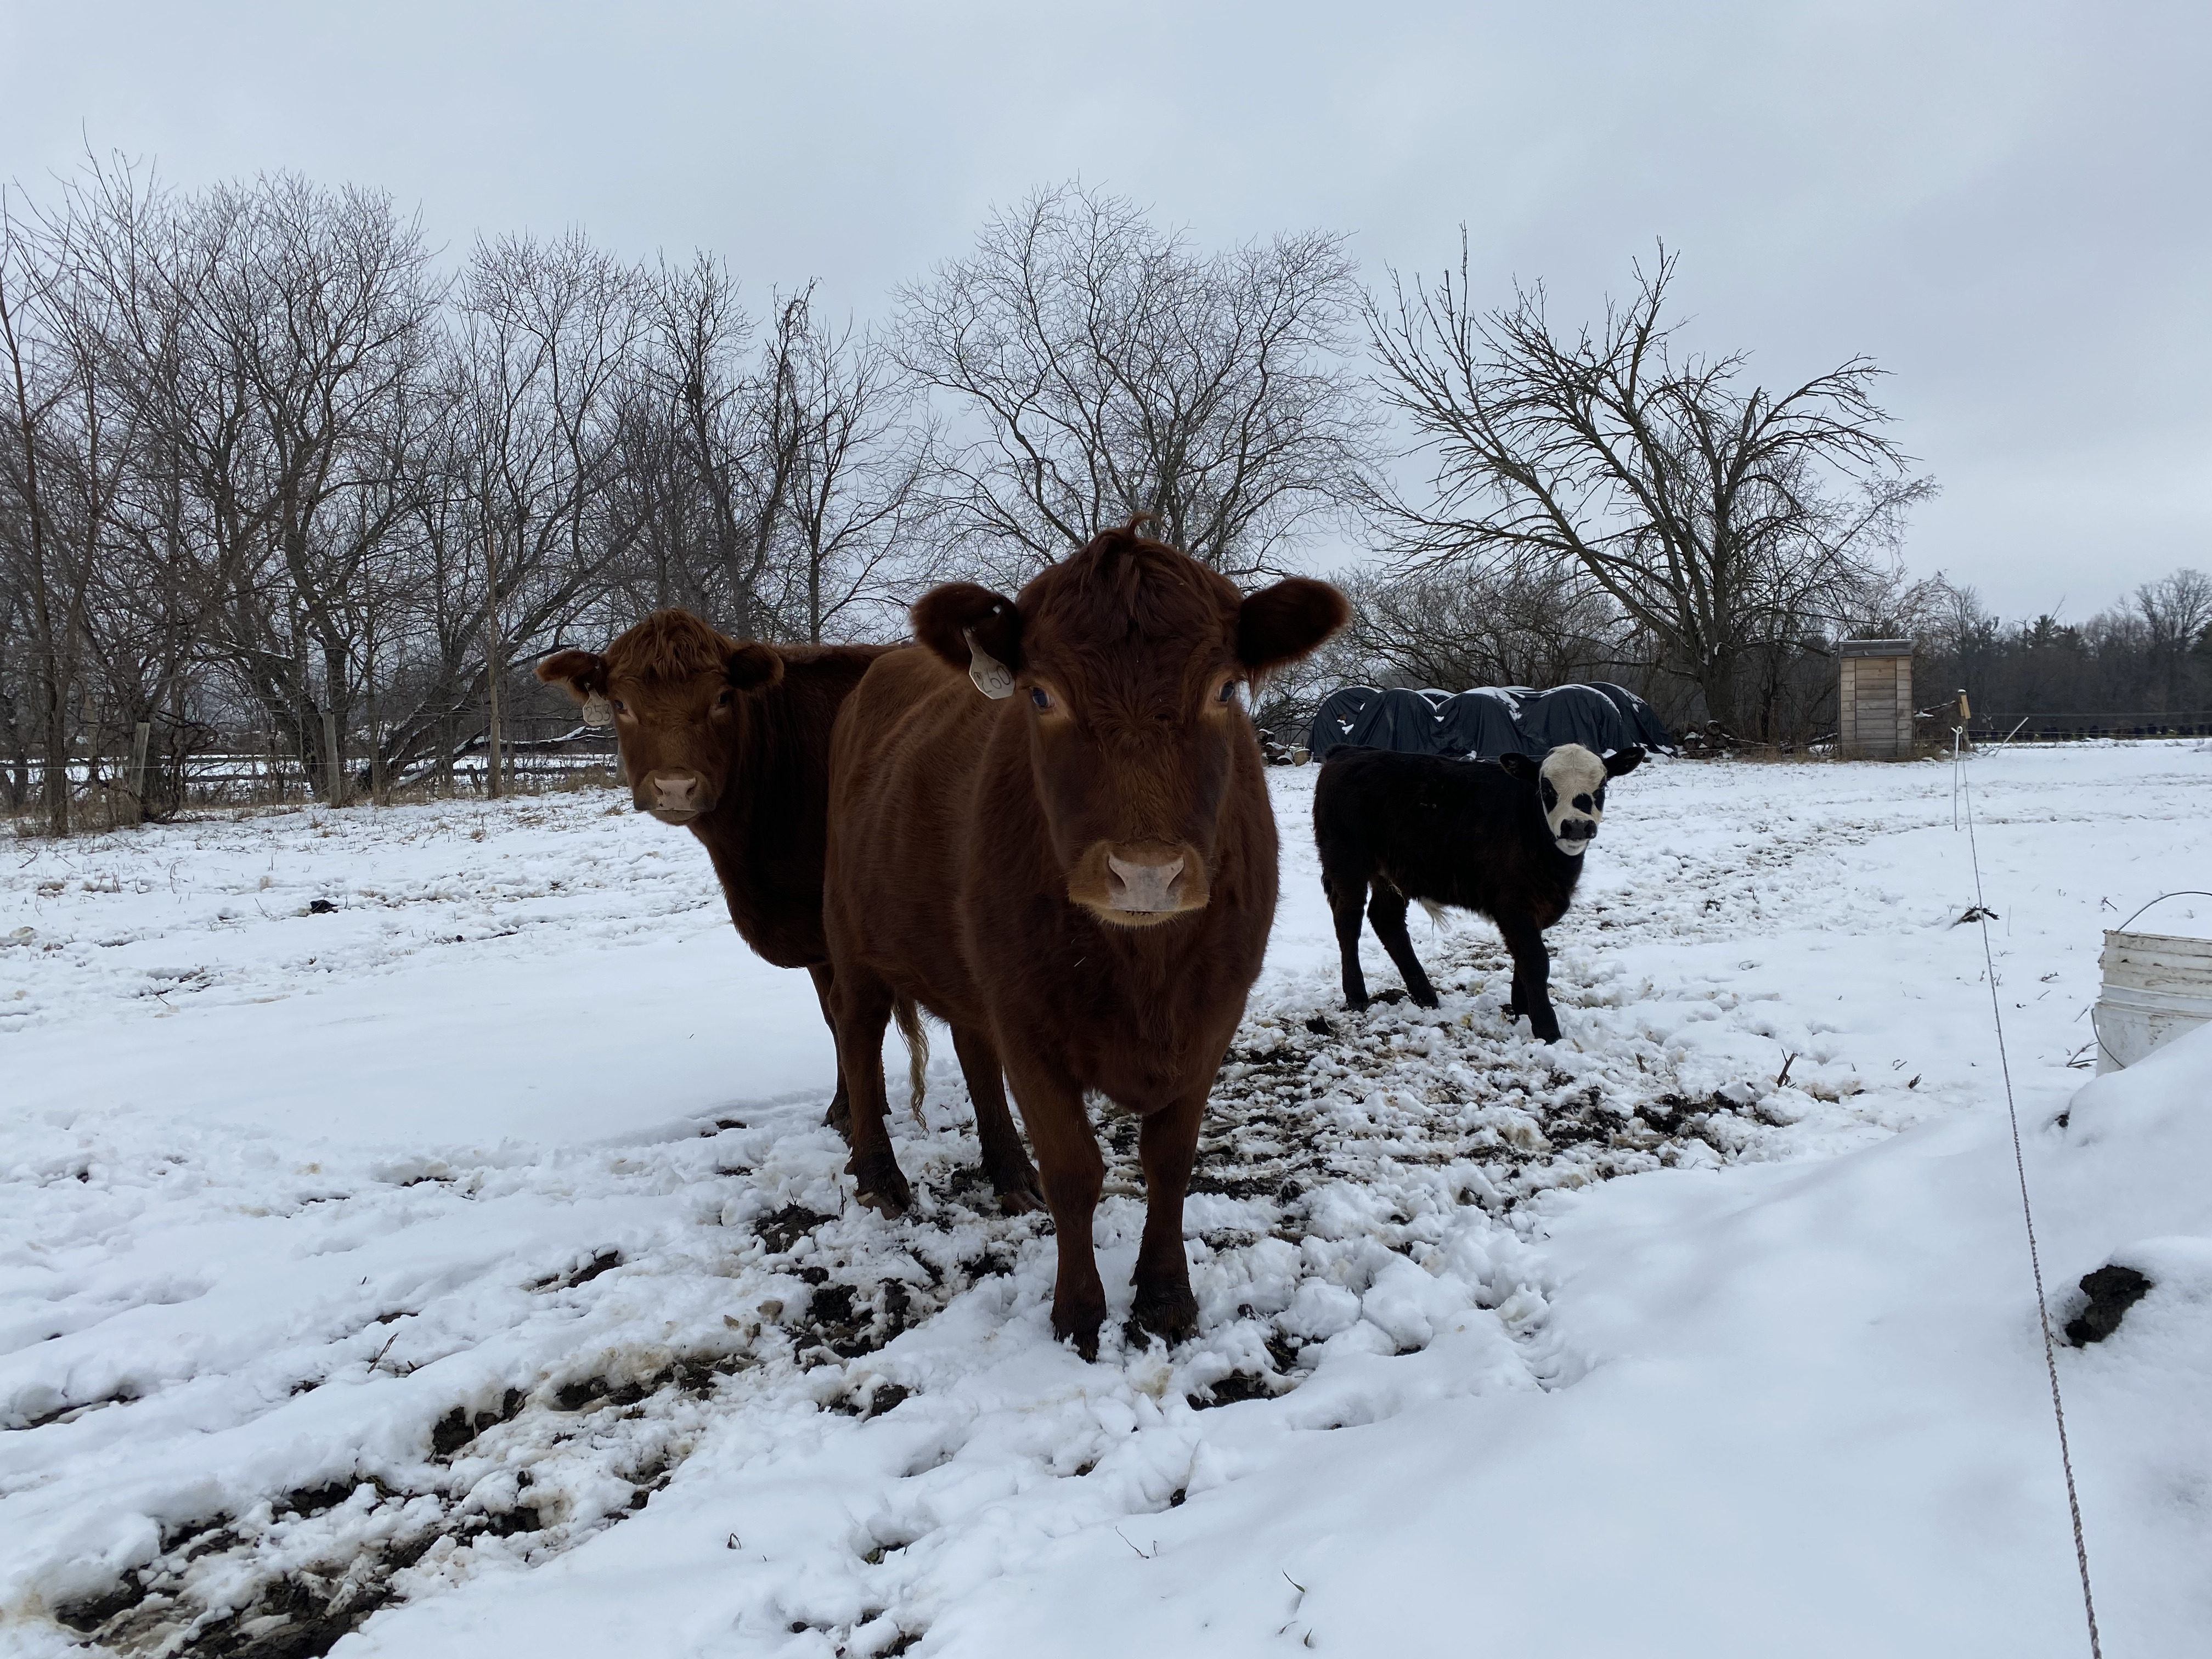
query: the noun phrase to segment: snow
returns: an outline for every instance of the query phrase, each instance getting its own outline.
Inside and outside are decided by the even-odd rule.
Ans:
[[[586,1655],[1211,1652],[2060,1653],[2087,1648],[1982,956],[1950,766],[1654,763],[1620,784],[1576,908],[1553,934],[1562,1043],[1534,1045],[1501,1018],[1510,969],[1486,923],[1415,935],[1444,1006],[1345,1014],[1308,829],[1312,769],[1274,770],[1285,894],[1265,972],[1216,1094],[1185,1223],[1202,1334],[1172,1352],[1121,1334],[1142,1206],[1130,1124],[1112,1115],[1097,1244],[1115,1316],[1092,1364],[1050,1341],[1048,1224],[995,1212],[949,1053],[933,1067],[927,1127],[891,1126],[918,1205],[896,1224],[854,1207],[823,1110],[833,1060],[809,982],[744,951],[695,843],[589,790],[508,803],[252,814],[15,851],[0,885],[0,1651]],[[2212,744],[2009,749],[1966,763],[2045,1279],[2062,1325],[2086,1271],[2118,1261],[2154,1282],[2105,1343],[2057,1352],[2105,1638],[2116,1654],[2194,1652],[2211,1617],[2212,1028],[2087,1083],[2100,931],[2160,892],[2207,883]],[[1398,979],[1370,937],[1370,989]]]

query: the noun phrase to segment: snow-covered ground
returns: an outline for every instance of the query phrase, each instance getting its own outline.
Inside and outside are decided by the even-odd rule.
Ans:
[[[0,854],[0,1650],[342,1656],[994,1653],[2069,1654],[2086,1648],[1999,1076],[1966,835],[1954,832],[1949,767],[1654,763],[1619,786],[1577,908],[1553,935],[1562,1043],[1532,1045],[1500,1018],[1509,969],[1486,924],[1415,936],[1445,1003],[1345,1015],[1308,832],[1311,769],[1271,774],[1285,840],[1284,897],[1267,969],[1218,1091],[1186,1222],[1203,1334],[1171,1352],[1108,1331],[1096,1364],[1050,1341],[1047,1224],[995,1213],[949,1053],[933,1071],[927,1127],[892,1126],[918,1206],[896,1224],[853,1207],[823,1112],[833,1064],[808,982],[744,951],[695,843],[596,792],[510,803],[226,818]],[[2108,1341],[2059,1354],[2105,1643],[2116,1656],[2200,1652],[2212,1589],[2212,1030],[2084,1089],[2100,931],[2163,890],[2212,885],[2212,744],[2010,750],[1967,764],[2046,1279],[2063,1322],[2081,1273],[2118,1258],[2155,1284]],[[1130,1125],[1106,1122],[1115,1156],[1097,1233],[1109,1296],[1126,1299],[1141,1212]],[[2205,932],[2212,901],[2172,901],[2143,925]],[[1398,980],[1370,938],[1370,988]]]

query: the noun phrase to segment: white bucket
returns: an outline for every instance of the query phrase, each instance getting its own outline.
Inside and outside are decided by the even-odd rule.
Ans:
[[[2091,1017],[2097,1040],[2097,1072],[2100,1074],[2131,1065],[2168,1041],[2212,1020],[2212,940],[2107,930],[2102,957],[2103,988]]]

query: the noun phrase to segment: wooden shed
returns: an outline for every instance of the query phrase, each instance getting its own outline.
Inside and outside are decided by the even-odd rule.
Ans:
[[[1841,753],[1848,758],[1909,759],[1913,753],[1912,642],[1909,640],[1844,641],[1839,647],[1840,675],[1838,742]]]

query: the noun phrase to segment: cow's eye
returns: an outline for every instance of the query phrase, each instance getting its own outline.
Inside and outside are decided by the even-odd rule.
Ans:
[[[1234,700],[1237,682],[1232,678],[1224,681],[1217,693],[1216,700],[1218,704],[1227,705]]]
[[[611,707],[616,712],[620,713],[627,712],[627,705],[622,699],[611,699]]]
[[[718,708],[726,708],[732,704],[733,694],[731,689],[724,688],[719,694],[714,706]]]
[[[1030,699],[1034,707],[1040,711],[1048,711],[1053,706],[1052,697],[1042,687],[1032,687],[1030,693]]]

